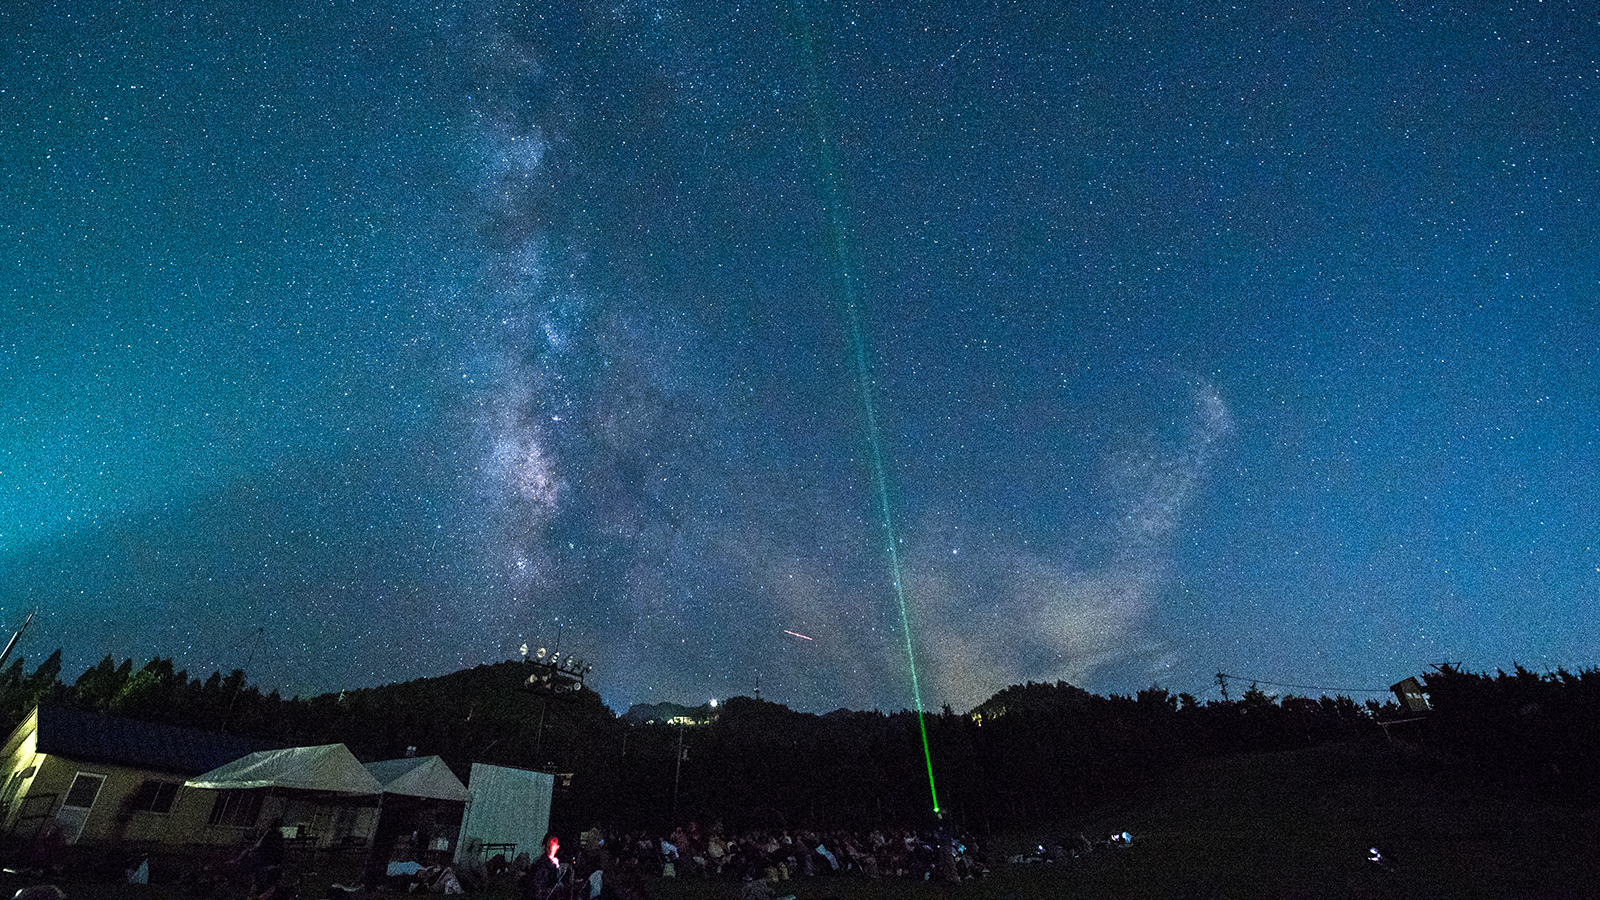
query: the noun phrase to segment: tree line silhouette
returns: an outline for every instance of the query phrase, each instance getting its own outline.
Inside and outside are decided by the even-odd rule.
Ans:
[[[290,745],[344,742],[362,760],[438,753],[463,777],[473,761],[558,772],[555,822],[571,829],[596,824],[619,830],[696,821],[740,829],[779,827],[869,827],[927,823],[933,808],[916,712],[838,711],[823,715],[798,712],[778,703],[746,697],[655,718],[640,708],[618,717],[592,689],[556,693],[529,687],[530,664],[513,660],[409,682],[301,699],[250,686],[242,669],[195,678],[160,656],[139,667],[107,656],[68,686],[60,680],[60,650],[28,674],[20,658],[0,674],[0,713],[9,729],[42,701],[149,721],[249,735]],[[1533,673],[1521,667],[1489,675],[1443,665],[1421,677],[1433,711],[1409,714],[1391,701],[1358,703],[1348,697],[1271,696],[1253,685],[1237,699],[1204,701],[1153,686],[1132,696],[1099,696],[1062,682],[1012,685],[965,714],[947,708],[924,719],[935,782],[944,814],[969,830],[984,831],[1057,824],[1138,789],[1156,774],[1204,758],[1360,741],[1387,741],[1472,790],[1534,792],[1546,798],[1593,798],[1600,793],[1600,671]]]

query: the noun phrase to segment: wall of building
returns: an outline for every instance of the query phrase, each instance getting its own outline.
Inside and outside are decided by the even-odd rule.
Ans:
[[[259,812],[247,821],[214,825],[209,823],[220,791],[182,786],[183,776],[165,772],[79,761],[37,752],[37,714],[11,735],[0,768],[0,833],[21,839],[31,838],[49,825],[63,828],[65,842],[86,845],[130,843],[155,849],[180,850],[191,847],[240,847],[258,838],[261,829],[280,820],[284,826],[295,826],[303,841],[298,845],[309,850],[348,849],[368,846],[377,824],[378,810],[374,800],[324,800],[305,795],[263,794]],[[161,812],[133,808],[141,787],[149,780],[175,785],[171,806]],[[103,778],[88,810],[62,808],[79,774]]]
[[[0,762],[0,803],[4,804],[0,814],[0,833],[11,833],[22,805],[21,801],[31,786],[36,770],[36,760],[37,734],[36,729],[27,732],[13,752]],[[30,719],[36,724],[36,716]]]

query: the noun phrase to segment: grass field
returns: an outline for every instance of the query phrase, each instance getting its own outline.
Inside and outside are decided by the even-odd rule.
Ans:
[[[955,885],[837,879],[788,882],[781,890],[803,900],[932,900],[1038,900],[1076,898],[1231,900],[1299,898],[1459,898],[1465,900],[1600,898],[1600,811],[1591,806],[1532,804],[1465,787],[1447,762],[1384,744],[1330,747],[1217,759],[1152,777],[1138,794],[1080,816],[1063,814],[1061,830],[992,837],[994,855],[1003,858],[1049,838],[1084,833],[1096,838],[1127,829],[1136,838],[1128,850],[1104,851],[1072,865],[996,865],[989,878]],[[662,884],[660,900],[709,900],[734,895],[728,885]],[[1377,846],[1390,864],[1384,869],[1367,861],[1368,848]]]
[[[778,891],[805,900],[1173,900],[1282,900],[1286,898],[1449,898],[1463,900],[1545,900],[1600,897],[1600,811],[1589,805],[1532,804],[1465,786],[1448,763],[1379,743],[1231,757],[1153,775],[1142,790],[1112,805],[1078,814],[1064,810],[1059,828],[988,837],[990,855],[999,860],[1048,839],[1083,833],[1096,837],[1127,830],[1136,838],[1128,850],[1102,851],[1071,864],[994,864],[990,876],[956,885],[897,879],[815,878],[784,882]],[[737,882],[712,879],[661,879],[651,885],[658,900],[730,900],[739,892]],[[101,900],[182,900],[188,896],[174,887],[67,883],[68,897]],[[326,884],[308,872],[301,896],[307,900],[324,898]],[[507,900],[515,894],[505,885],[476,894],[478,900]],[[1369,847],[1377,846],[1392,864],[1385,870],[1366,861]],[[8,898],[18,885],[7,881],[0,889]]]

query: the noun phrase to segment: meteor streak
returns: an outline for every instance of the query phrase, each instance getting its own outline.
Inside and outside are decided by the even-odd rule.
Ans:
[[[813,641],[813,638],[797,632],[785,629],[784,633],[788,634],[807,641]]]

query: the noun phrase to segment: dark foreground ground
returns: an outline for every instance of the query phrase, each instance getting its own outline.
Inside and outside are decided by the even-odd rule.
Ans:
[[[824,877],[784,882],[778,891],[804,900],[1040,900],[1123,898],[1226,900],[1298,898],[1450,898],[1496,900],[1600,898],[1600,811],[1593,804],[1527,799],[1529,793],[1470,783],[1447,761],[1379,743],[1371,746],[1321,748],[1229,758],[1153,776],[1145,790],[1114,805],[1077,815],[1065,810],[1059,827],[990,838],[991,875],[959,884]],[[1098,851],[1077,862],[1011,865],[1006,857],[1083,832],[1093,838],[1125,830],[1135,837],[1129,849]],[[194,893],[175,885],[134,886],[70,879],[59,883],[73,900],[192,900]],[[740,890],[738,882],[714,879],[665,879],[648,885],[658,900],[732,900]],[[305,873],[302,900],[327,898],[334,873]],[[485,900],[510,900],[516,893],[503,883],[467,896]],[[0,878],[0,900],[27,882]],[[1378,847],[1388,864],[1378,867],[1367,859],[1370,847]],[[214,900],[240,900],[222,892]]]

